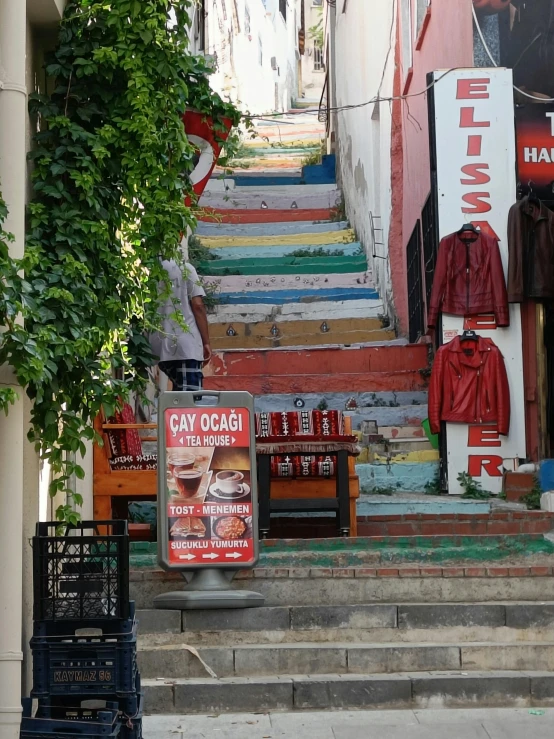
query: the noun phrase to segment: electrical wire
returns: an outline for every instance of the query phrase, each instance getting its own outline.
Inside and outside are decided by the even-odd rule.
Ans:
[[[454,67],[447,70],[428,85],[420,91],[397,96],[383,97],[377,95],[367,101],[361,103],[332,107],[327,110],[330,112],[342,112],[362,108],[377,103],[403,100],[424,95],[445,77],[455,71],[462,69],[466,69],[466,67]],[[482,43],[485,50],[494,67],[498,67],[498,64],[492,55],[483,35],[474,7],[472,5],[472,11],[476,27]],[[284,113],[267,113],[263,114],[246,114],[241,117],[246,120],[252,120],[257,119],[269,121],[271,119],[281,117]],[[514,89],[526,97],[543,103],[548,102],[554,102],[554,98],[547,98],[539,97],[526,92],[513,84]],[[301,113],[304,115],[318,115],[319,110],[306,110]]]
[[[454,67],[447,70],[431,83],[421,90],[414,93],[409,93],[398,96],[382,97],[378,95],[367,101],[362,103],[339,106],[329,108],[329,112],[339,112],[357,109],[371,105],[378,102],[390,102],[398,100],[405,100],[409,98],[417,97],[425,94],[439,82],[451,73],[463,69],[467,67]],[[279,117],[284,113],[267,113],[265,114],[243,114],[242,119],[269,119]],[[317,115],[319,110],[304,110],[301,114]]]
[[[483,47],[494,67],[498,67],[499,65],[493,57],[488,45],[484,37],[474,6],[472,4],[472,10],[474,22]],[[538,97],[526,92],[514,84],[512,88],[522,95],[530,99],[543,103],[550,102],[554,102],[554,98]],[[531,45],[538,39],[535,37]]]

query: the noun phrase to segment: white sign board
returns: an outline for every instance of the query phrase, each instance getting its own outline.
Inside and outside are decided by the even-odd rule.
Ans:
[[[492,69],[472,68],[449,72],[438,71],[434,73],[435,140],[439,238],[460,230],[463,223],[469,222],[498,238],[505,272],[508,265],[507,224],[509,210],[516,198],[516,154],[512,78],[511,70],[499,68]],[[443,314],[443,344],[467,328],[473,328],[478,334],[492,339],[504,356],[510,388],[511,420],[509,436],[500,436],[494,426],[470,426],[463,424],[447,424],[448,475],[450,494],[463,493],[457,479],[460,472],[467,472],[486,489],[494,493],[501,493],[503,469],[514,469],[515,458],[525,458],[526,452],[522,335],[520,306],[513,303],[510,307],[510,328],[496,328],[493,317],[470,318]]]

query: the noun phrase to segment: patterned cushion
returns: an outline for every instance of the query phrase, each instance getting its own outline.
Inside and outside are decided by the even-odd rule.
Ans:
[[[126,469],[157,469],[157,455],[143,455],[141,438],[137,429],[115,429],[106,431],[111,454],[110,461],[110,467],[117,470]],[[122,424],[136,424],[135,415],[130,405],[125,403],[120,410],[116,411],[114,416],[108,419],[107,423]]]
[[[306,411],[256,413],[256,435],[259,440],[268,437],[284,437],[292,439],[305,435],[312,436],[337,436],[344,435],[344,417],[341,411],[333,410],[327,411],[314,410]]]
[[[291,477],[295,478],[306,477],[322,477],[327,478],[335,476],[336,459],[332,455],[276,455],[271,457],[271,477]]]
[[[120,471],[125,470],[129,471],[146,470],[157,470],[157,455],[155,454],[125,455],[114,457],[109,460],[110,468],[115,471]]]
[[[303,440],[309,440],[310,444],[317,441],[327,442],[328,446],[333,447],[333,442],[344,441],[352,442],[352,437],[345,435],[344,413],[337,410],[307,410],[288,412],[265,412],[256,414],[256,438],[258,443],[269,449],[274,448],[277,452],[282,442],[298,442],[292,448],[292,454],[274,454],[271,458],[271,478],[286,477],[292,478],[313,477],[328,478],[336,475],[336,456],[329,454],[302,454],[309,449],[302,449]]]

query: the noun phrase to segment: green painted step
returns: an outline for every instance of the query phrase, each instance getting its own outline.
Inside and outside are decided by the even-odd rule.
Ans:
[[[299,274],[334,274],[356,272],[367,270],[368,266],[365,255],[358,255],[354,256],[320,257],[312,259],[308,257],[273,257],[238,259],[223,259],[199,263],[199,270],[202,275],[220,275],[231,274],[254,275]]]
[[[424,563],[441,564],[445,562],[453,563],[462,561],[483,562],[499,561],[505,558],[554,553],[554,544],[539,534],[448,537],[424,536],[402,537],[363,537],[351,539],[283,540],[261,543],[259,567],[281,568],[298,567],[322,567],[327,568],[360,567],[378,564]],[[130,568],[151,568],[157,566],[157,547],[156,543],[139,542],[131,544]]]

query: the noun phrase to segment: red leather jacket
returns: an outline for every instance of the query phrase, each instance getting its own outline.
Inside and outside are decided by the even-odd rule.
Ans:
[[[463,341],[458,336],[450,342],[440,347],[435,357],[432,370],[429,394],[429,414],[430,426],[433,433],[440,432],[440,421],[474,424],[497,424],[499,433],[505,435],[509,433],[510,419],[510,398],[508,381],[503,356],[498,348],[491,339],[479,337],[478,341],[468,340]]]
[[[443,238],[440,242],[429,307],[428,327],[436,327],[439,311],[456,315],[475,315],[487,313],[494,314],[497,326],[508,327],[510,320],[506,284],[497,239],[482,233],[472,240],[464,239],[456,232]]]

